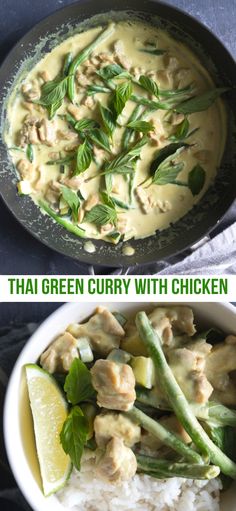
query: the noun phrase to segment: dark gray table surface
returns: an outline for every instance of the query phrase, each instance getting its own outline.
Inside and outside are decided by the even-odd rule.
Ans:
[[[2,274],[9,274],[13,273],[22,274],[88,274],[88,268],[46,247],[36,240],[27,232],[17,222],[0,199],[0,270]],[[0,0],[0,58],[2,59],[22,35],[41,19],[55,10],[71,3],[69,0]],[[179,7],[198,18],[214,32],[225,44],[231,53],[236,57],[235,21],[236,15],[236,0],[173,0],[168,3]]]

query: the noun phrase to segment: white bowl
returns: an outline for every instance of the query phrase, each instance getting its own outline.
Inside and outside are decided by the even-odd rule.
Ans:
[[[93,312],[95,304],[91,303],[83,304],[72,303],[64,305],[46,319],[29,340],[16,361],[9,383],[6,395],[4,414],[4,436],[9,462],[16,480],[22,492],[34,511],[59,511],[63,509],[56,497],[52,496],[45,498],[41,491],[39,483],[40,479],[34,446],[34,442],[32,429],[29,425],[30,410],[26,397],[23,369],[24,364],[37,361],[38,357],[51,341],[71,323],[83,320]],[[194,303],[190,305],[194,311],[197,324],[204,326],[214,326],[220,328],[227,333],[236,333],[236,308],[229,304],[219,303]],[[102,304],[113,311],[117,310],[131,314],[143,308],[147,310],[147,303],[114,303],[110,304]],[[236,511],[236,485],[233,484],[230,489],[222,495],[221,511]]]

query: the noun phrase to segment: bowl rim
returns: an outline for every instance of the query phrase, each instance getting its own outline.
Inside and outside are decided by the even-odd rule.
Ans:
[[[22,376],[22,369],[25,363],[34,361],[28,360],[27,356],[37,342],[37,357],[54,338],[58,334],[72,321],[79,321],[88,314],[85,310],[83,315],[83,308],[80,303],[73,302],[64,304],[46,318],[37,329],[30,337],[21,351],[16,361],[9,379],[5,398],[3,416],[3,433],[6,450],[10,466],[18,486],[27,500],[35,511],[46,511],[45,497],[38,486],[33,475],[23,447],[22,436],[22,430],[20,426],[19,409],[20,398],[19,395],[19,386]],[[213,310],[214,306],[230,317],[236,317],[236,307],[229,303],[221,302],[162,302],[158,303],[142,302],[118,302],[103,303],[102,306],[106,306],[110,309],[123,308],[128,307],[130,311],[144,307],[148,307],[156,305],[175,305],[177,306],[186,305],[199,308],[198,314],[205,310],[208,305]],[[53,495],[47,498],[47,503],[52,506],[52,511],[64,510],[56,497]],[[36,490],[37,487],[38,492],[36,504],[28,479],[25,475],[25,470],[31,478]],[[92,309],[96,306],[96,302],[85,302],[85,309]],[[21,461],[16,457],[17,447],[20,449]],[[49,330],[49,338],[44,334]],[[12,440],[14,434],[15,444]],[[13,415],[15,418],[15,424],[13,420]]]

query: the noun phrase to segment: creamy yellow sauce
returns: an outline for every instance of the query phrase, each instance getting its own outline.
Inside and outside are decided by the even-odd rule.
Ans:
[[[155,129],[149,143],[143,147],[140,159],[137,163],[134,180],[133,209],[125,210],[117,208],[118,221],[117,226],[105,229],[83,220],[83,212],[80,216],[79,225],[85,230],[88,237],[109,240],[109,233],[113,230],[121,232],[125,240],[150,236],[157,230],[165,229],[184,215],[198,202],[214,179],[223,154],[226,135],[226,117],[223,102],[218,99],[211,107],[204,111],[189,115],[190,129],[200,128],[185,141],[192,145],[180,153],[175,162],[184,161],[184,167],[178,176],[178,180],[185,182],[191,169],[199,163],[204,169],[206,174],[205,185],[197,196],[193,196],[188,187],[173,184],[159,185],[153,184],[144,190],[144,199],[140,201],[137,187],[148,177],[150,165],[158,150],[169,143],[168,137],[177,130],[177,118],[166,115],[166,111],[160,110],[153,111],[144,119],[153,123]],[[162,89],[173,89],[182,88],[194,82],[196,93],[200,94],[215,86],[208,72],[189,48],[173,38],[166,32],[149,25],[134,21],[133,23],[121,22],[117,23],[113,34],[94,51],[88,64],[93,67],[93,57],[96,67],[103,65],[96,57],[105,53],[114,56],[114,42],[122,41],[130,72],[138,74],[153,72],[152,77]],[[49,184],[64,180],[65,174],[61,175],[59,165],[50,166],[45,163],[53,157],[53,153],[67,155],[67,151],[80,143],[77,137],[66,141],[60,133],[68,133],[68,125],[65,120],[58,116],[66,113],[70,101],[66,99],[51,122],[56,134],[55,143],[50,146],[45,143],[33,144],[34,158],[31,169],[33,177],[27,178],[30,182],[31,197],[36,202],[47,194]],[[65,56],[69,51],[75,56],[85,47],[92,42],[101,31],[101,26],[70,37],[43,58],[32,70],[24,82],[37,87],[43,85],[42,73],[47,72],[47,79],[53,80],[62,69]],[[48,117],[44,108],[26,101],[21,93],[14,93],[9,101],[8,114],[10,127],[6,137],[8,148],[19,144],[19,134],[28,114],[41,120]],[[103,178],[99,176],[99,169],[106,158],[110,159],[109,153],[102,151],[98,154],[99,166],[92,162],[90,166],[80,177],[77,188],[85,199],[89,199],[96,194],[103,183]],[[83,104],[86,94],[86,90],[77,83],[75,102],[78,106],[79,117],[98,119],[97,100],[106,106],[111,94],[95,94],[91,108]],[[112,195],[128,204],[128,181],[121,175],[114,175]],[[121,151],[121,139],[124,127],[115,128],[112,146],[113,158]],[[134,101],[128,101],[119,119],[120,125],[125,126],[135,106]],[[148,44],[157,43],[157,47],[166,50],[165,54],[158,56],[138,50]],[[19,151],[11,150],[12,159],[16,167],[25,155]],[[154,99],[144,91],[140,91],[140,87],[133,85],[133,93]],[[81,73],[89,79],[89,68],[82,64]],[[97,174],[97,178],[91,180],[87,179]],[[67,174],[70,167],[64,167]],[[86,249],[91,253],[91,246]]]

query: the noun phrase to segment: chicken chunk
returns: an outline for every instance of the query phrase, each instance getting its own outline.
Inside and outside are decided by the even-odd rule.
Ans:
[[[88,322],[80,325],[73,325],[73,329],[69,330],[76,337],[88,337],[91,345],[94,351],[95,351],[103,356],[107,356],[113,348],[119,348],[121,339],[123,338],[125,334],[124,330],[113,314],[107,309],[102,307],[98,307],[95,314],[90,318]]]
[[[137,468],[137,463],[135,455],[130,448],[125,446],[123,442],[120,438],[114,437],[108,442],[105,453],[100,459],[97,466],[97,471],[100,476],[105,479],[113,483],[118,484],[122,482],[131,479],[135,475]]]
[[[29,162],[29,161],[25,159],[21,159],[17,164],[17,168],[20,174],[21,178],[27,180],[32,183],[36,178],[37,174],[36,175],[36,170],[33,164]]]
[[[173,330],[179,333],[185,333],[190,336],[194,335],[196,331],[194,324],[194,318],[192,309],[188,307],[180,306],[174,307],[157,307],[153,312],[149,314],[149,318],[151,322],[153,328],[158,334],[161,338],[164,345],[170,346],[173,340],[174,335]]]
[[[115,53],[114,52],[115,58],[121,66],[123,66],[124,69],[129,70],[131,69],[132,64],[131,60],[127,57],[123,41],[119,40],[114,43],[114,47]]]
[[[230,373],[233,373],[236,369],[236,336],[230,335],[226,337],[225,341],[214,346],[208,357],[206,359],[206,367],[205,372],[214,389],[213,398],[218,400],[222,403],[228,405],[236,405],[236,385],[234,380]]]
[[[127,411],[131,409],[136,398],[135,387],[135,378],[132,370],[130,366],[126,364],[117,364],[110,360],[103,360],[101,359],[96,361],[91,370],[92,378],[92,384],[98,393],[97,398],[97,402],[99,406],[113,410]]]
[[[34,83],[24,83],[22,86],[22,93],[27,100],[30,101],[35,101],[39,100],[40,96],[40,89],[39,85],[35,80]]]
[[[186,348],[179,348],[168,351],[168,362],[177,381],[188,401],[203,404],[207,402],[212,393],[213,389],[204,372],[205,368],[205,358],[197,353]]]
[[[25,147],[28,143],[35,144],[39,144],[40,142],[38,130],[39,122],[40,124],[40,119],[36,117],[29,114],[25,117],[25,118],[21,129],[19,133],[19,142],[21,147]]]
[[[56,141],[56,133],[54,125],[54,123],[49,121],[46,119],[42,119],[38,128],[38,132],[41,143],[51,146],[55,145]]]
[[[127,447],[132,447],[136,443],[140,442],[141,432],[140,426],[134,423],[127,417],[122,414],[118,413],[105,413],[96,416],[94,423],[94,427],[96,442],[99,447],[105,447],[110,440],[111,440],[113,436],[121,438]]]
[[[79,358],[77,347],[77,341],[69,332],[65,332],[65,333],[59,336],[47,349],[40,357],[40,363],[43,368],[47,371],[52,374],[56,372],[68,372],[72,363],[75,358]]]

